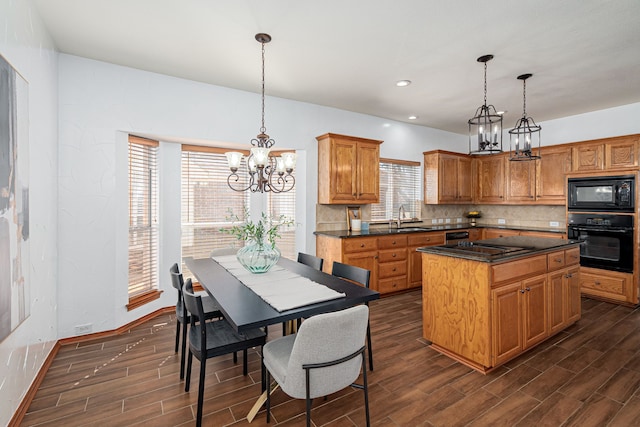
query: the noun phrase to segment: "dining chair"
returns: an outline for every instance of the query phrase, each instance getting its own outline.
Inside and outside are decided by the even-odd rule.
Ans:
[[[325,259],[301,252],[298,252],[297,262],[311,267],[317,270],[322,271],[324,260]],[[289,321],[282,323],[282,335],[286,335],[288,333],[295,332],[299,327],[301,323],[302,319],[294,319]]]
[[[315,269],[320,271],[322,270],[324,261],[323,258],[301,252],[298,252],[297,262],[307,265]]]
[[[183,276],[179,269],[178,264],[174,263],[170,269],[171,280],[173,287],[178,291],[178,298],[176,304],[176,327],[175,350],[177,354],[181,335],[182,341],[180,363],[180,379],[184,379],[187,331],[187,326],[190,321],[189,314],[185,312],[184,305],[183,291],[184,283]],[[215,300],[209,296],[205,296],[202,300],[205,316],[205,320],[223,317],[220,308]]]
[[[203,297],[194,293],[192,287],[191,279],[186,279],[183,290],[183,294],[185,306],[190,316],[189,347],[185,385],[185,391],[189,392],[193,357],[195,356],[200,362],[199,384],[196,423],[198,427],[202,424],[206,363],[207,359],[243,350],[243,375],[248,375],[248,349],[258,346],[261,347],[261,356],[263,353],[262,348],[266,341],[266,335],[263,330],[258,328],[252,329],[241,334],[235,331],[231,325],[224,319],[213,321],[202,321],[206,316],[203,305]],[[261,379],[265,388],[264,375],[264,365],[261,359]]]
[[[363,268],[334,261],[332,267],[332,275],[346,279],[360,284],[369,289],[370,275],[370,271]],[[367,342],[369,361],[369,368],[372,372],[374,370],[370,326],[368,322],[367,327]],[[364,304],[368,306],[368,302]]]
[[[294,398],[306,400],[306,425],[311,426],[311,407],[312,399],[329,395],[350,386],[363,389],[365,405],[366,425],[370,425],[366,360],[364,353],[365,349],[365,338],[368,322],[369,308],[363,304],[340,311],[316,315],[305,320],[297,333],[276,339],[267,343],[263,349],[266,372],[266,383],[269,390],[272,376],[286,394]],[[270,423],[271,393],[267,392],[266,411],[267,423]],[[362,372],[363,384],[353,384]]]

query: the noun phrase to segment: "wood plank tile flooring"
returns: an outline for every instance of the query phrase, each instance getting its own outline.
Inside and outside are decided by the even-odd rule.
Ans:
[[[371,304],[371,316],[375,369],[369,376],[372,425],[381,426],[640,426],[640,310],[587,299],[582,300],[583,316],[577,324],[488,375],[482,375],[432,350],[421,338],[421,293],[413,292],[382,299]],[[131,425],[158,426],[194,425],[197,396],[198,368],[194,363],[191,392],[184,393],[184,382],[179,381],[179,356],[174,353],[175,318],[164,314],[120,336],[61,347],[23,421],[24,426],[127,426]],[[204,426],[249,425],[245,417],[260,392],[259,354],[253,351],[250,355],[249,376],[242,376],[242,363],[234,365],[230,356],[208,360],[204,412]],[[316,399],[312,412],[314,426],[364,426],[363,396],[360,390],[347,389],[323,399]],[[304,401],[291,399],[279,390],[273,394],[272,425],[283,426],[304,425]],[[263,409],[250,425],[266,426]],[[270,328],[270,340],[280,335],[280,324]]]

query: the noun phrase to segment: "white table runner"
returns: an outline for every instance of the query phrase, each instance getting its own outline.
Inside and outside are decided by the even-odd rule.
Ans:
[[[277,265],[271,268],[268,272],[260,274],[254,274],[248,271],[240,264],[235,255],[223,255],[211,257],[230,273],[259,296],[266,302],[279,312],[316,303],[344,297],[347,295],[336,291]]]

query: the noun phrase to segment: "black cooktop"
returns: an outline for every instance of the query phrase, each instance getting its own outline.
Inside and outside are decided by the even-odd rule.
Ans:
[[[494,244],[469,242],[463,241],[455,244],[451,244],[440,246],[442,252],[464,253],[471,254],[488,258],[492,258],[502,256],[515,254],[519,252],[533,251],[534,247],[520,246],[502,245]]]

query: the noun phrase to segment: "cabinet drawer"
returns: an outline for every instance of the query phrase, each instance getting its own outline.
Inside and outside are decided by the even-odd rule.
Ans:
[[[625,277],[616,277],[596,275],[581,272],[580,278],[581,286],[585,288],[622,296],[626,295],[626,287],[627,281]]]
[[[378,258],[378,263],[384,263],[398,261],[403,261],[407,259],[407,250],[403,248],[401,249],[392,249],[381,251],[379,251]]]
[[[419,246],[442,245],[445,243],[445,234],[442,232],[430,232],[426,233],[411,233],[408,237],[408,246]]]
[[[381,249],[404,248],[406,248],[407,244],[407,235],[391,235],[393,236],[378,237],[378,248]]]
[[[579,264],[580,258],[580,249],[581,248],[578,247],[566,250],[565,251],[565,263],[567,266]]]
[[[547,255],[538,255],[496,265],[491,268],[493,278],[492,283],[497,284],[508,280],[512,281],[518,278],[523,277],[546,273],[547,269]]]
[[[398,291],[406,289],[407,285],[407,276],[399,276],[401,277],[396,277],[388,279],[379,280],[378,285],[378,292],[382,293],[386,293]]]
[[[559,252],[554,252],[547,255],[548,270],[551,271],[562,268],[566,265],[565,255],[565,251],[557,251]]]
[[[380,279],[404,275],[406,276],[407,272],[407,265],[406,261],[399,261],[397,262],[392,262],[382,263],[378,265],[378,275]]]
[[[373,250],[377,249],[377,238],[348,238],[344,239],[343,246],[343,250],[345,253],[366,251]]]

